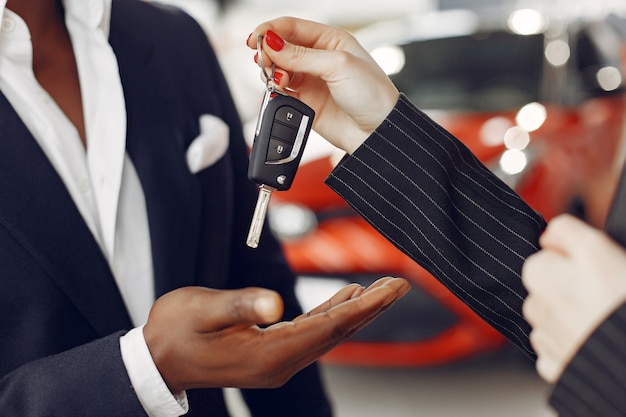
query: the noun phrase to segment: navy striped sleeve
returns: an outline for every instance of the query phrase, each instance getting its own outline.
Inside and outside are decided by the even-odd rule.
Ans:
[[[626,304],[624,304],[599,326],[585,343],[567,367],[553,391],[550,402],[555,409],[559,410],[562,417],[626,417]]]
[[[397,247],[425,268],[458,297],[533,359],[535,355],[529,343],[530,327],[522,315],[522,303],[527,293],[521,282],[521,271],[524,260],[538,249],[538,237],[545,227],[544,219],[478,161],[468,148],[416,108],[403,94],[396,106],[383,123],[350,157],[344,158],[325,182]]]

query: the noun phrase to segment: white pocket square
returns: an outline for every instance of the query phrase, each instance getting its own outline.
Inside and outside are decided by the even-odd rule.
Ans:
[[[190,170],[194,174],[212,165],[216,162],[224,155],[228,148],[229,142],[229,127],[223,120],[213,115],[205,114],[200,117],[200,134],[191,144],[187,150],[186,155],[187,164]]]

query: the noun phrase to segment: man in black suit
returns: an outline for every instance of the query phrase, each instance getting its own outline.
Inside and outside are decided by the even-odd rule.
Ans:
[[[281,18],[258,25],[247,42],[251,49],[257,36],[264,36],[264,63],[282,68],[281,88],[286,88],[317,111],[315,130],[348,154],[327,178],[327,184],[342,196],[367,220],[400,249],[415,260],[534,360],[539,353],[537,370],[545,379],[557,383],[550,402],[562,416],[626,416],[626,351],[626,286],[623,279],[626,252],[603,233],[570,218],[559,219],[560,224],[574,222],[580,230],[555,238],[562,226],[555,224],[554,231],[539,239],[546,227],[545,220],[493,174],[458,140],[418,109],[399,91],[354,37],[344,30],[293,18]],[[570,307],[551,315],[541,314],[550,303],[562,304],[567,297],[577,300],[579,308],[591,313],[584,321],[571,321]],[[573,236],[593,236],[594,253],[612,253],[612,267],[605,268],[607,256],[584,256],[589,244],[576,240],[565,242]],[[536,275],[554,261],[555,252],[559,252],[560,269],[552,263],[553,270],[575,274],[556,277]],[[564,280],[569,291],[545,291],[559,285],[536,285],[548,278]],[[602,297],[585,296],[586,289],[594,285],[606,287]],[[552,334],[547,330],[561,325],[575,327],[575,331]],[[530,292],[530,297],[522,282],[522,267],[530,256],[524,278]],[[537,256],[541,243],[547,245]],[[523,313],[533,324],[533,332]],[[563,336],[555,345],[555,336]]]
[[[221,387],[240,387],[253,416],[330,416],[331,410],[314,361],[377,316],[409,288],[404,280],[384,279],[368,289],[348,285],[326,303],[302,317],[294,292],[294,278],[274,237],[267,230],[256,251],[244,244],[257,193],[246,177],[247,151],[234,105],[208,38],[192,18],[176,9],[136,0],[10,0],[0,3],[3,24],[0,33],[0,295],[0,416],[227,416]],[[256,324],[271,324],[281,319],[294,320],[260,329]]]

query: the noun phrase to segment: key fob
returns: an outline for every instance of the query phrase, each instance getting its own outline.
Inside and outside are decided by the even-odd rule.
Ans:
[[[315,113],[311,108],[299,100],[275,90],[266,92],[255,133],[248,170],[248,178],[258,184],[263,184],[280,191],[288,190],[292,184],[310,132]]]

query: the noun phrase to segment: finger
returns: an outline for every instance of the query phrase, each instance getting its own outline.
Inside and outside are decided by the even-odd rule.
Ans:
[[[399,285],[403,283],[404,279],[400,278],[396,278],[388,276],[384,277],[382,277],[378,279],[373,283],[367,287],[366,291],[383,286],[387,284],[394,285]]]
[[[261,68],[260,75],[262,82],[266,84],[272,80],[268,79],[273,76],[274,87],[284,91],[290,82],[292,77],[290,76],[288,72],[275,67],[270,59],[263,50],[257,51],[254,56],[254,62]]]
[[[410,289],[410,284],[405,280],[401,278],[385,278],[378,281],[367,289],[359,296],[331,308],[325,314],[321,315],[331,322],[343,323],[342,327],[346,336],[350,336],[362,328],[387,309],[396,301],[407,293]],[[359,308],[366,313],[352,320],[351,319],[357,308]],[[339,334],[343,334],[340,330]]]
[[[522,306],[522,312],[526,320],[534,327],[538,324],[545,326],[555,314],[559,314],[559,307],[567,308],[563,304],[567,299],[566,295],[571,275],[568,271],[567,260],[560,254],[546,250],[542,250],[528,258],[522,268],[522,282],[528,293]]]
[[[556,291],[544,292],[527,296],[522,305],[522,312],[524,317],[532,328],[551,335],[557,334],[563,331],[562,324],[563,310],[567,311],[567,306],[559,296],[553,296]]]
[[[378,314],[382,309],[387,307],[408,292],[410,286],[406,280],[398,278],[389,281],[384,285],[365,292],[358,297],[350,298],[345,301],[333,306],[325,311],[317,314],[307,316],[298,321],[281,323],[269,327],[266,331],[293,332],[297,337],[290,340],[294,341],[292,348],[297,349],[299,344],[303,346],[307,345],[316,346],[324,344],[328,339],[332,342],[344,338],[348,332],[370,318],[371,314]],[[350,293],[347,291],[342,297]],[[300,343],[295,343],[296,339]]]
[[[385,277],[378,280],[366,289],[360,285],[355,283],[349,285],[343,288],[334,295],[328,300],[306,313],[295,319],[296,321],[306,317],[328,311],[331,308],[347,300],[358,297],[364,292],[383,285],[393,278],[389,277]]]
[[[193,314],[198,320],[196,321],[199,331],[214,331],[237,325],[268,324],[276,322],[281,318],[284,307],[280,295],[274,291],[260,288],[249,288],[234,290],[214,290],[203,288],[198,288],[194,297],[190,301]]]
[[[531,293],[544,291],[546,287],[550,287],[558,279],[563,278],[563,274],[559,272],[563,269],[565,260],[562,254],[559,252],[544,249],[528,257],[522,267],[522,282],[528,292]]]
[[[263,37],[263,55],[257,62],[262,60],[264,66],[274,65],[291,72],[306,73],[328,81],[341,76],[342,70],[354,60],[364,60],[376,64],[369,54],[352,35],[342,29],[321,25],[317,23],[295,19],[299,23],[294,26],[292,19],[287,19],[288,25],[280,25],[280,30],[273,26],[262,26],[268,29],[264,32],[259,32],[255,30],[248,40],[248,46],[256,45],[256,40],[259,34]],[[301,30],[307,27],[316,28],[309,32]],[[320,36],[312,36],[313,32],[318,33]],[[280,35],[270,28],[280,31]],[[280,36],[286,36],[289,42]]]
[[[540,376],[546,381],[553,384],[557,382],[563,370],[560,364],[548,357],[541,356],[537,359],[536,366],[537,371]]]
[[[286,90],[291,80],[291,76],[287,73],[289,72],[279,69],[274,69],[274,77],[273,79],[274,87],[282,91]],[[267,68],[266,66],[265,71],[261,70],[260,73],[260,78],[263,83],[267,84],[268,80],[265,75],[272,77],[272,68]]]
[[[363,292],[364,288],[358,284],[354,283],[346,286],[341,289],[336,293],[332,297],[316,307],[309,311],[297,317],[292,321],[298,321],[310,316],[324,312],[328,310],[334,306],[346,301],[354,297],[359,295]]]
[[[534,327],[535,326],[537,317],[541,317],[537,312],[539,309],[538,304],[534,295],[530,294],[524,300],[522,306],[522,313],[524,317],[529,324]]]
[[[294,78],[295,74],[291,74],[287,71],[277,68],[275,70],[275,76],[274,80],[276,88],[281,89],[279,90],[285,91],[289,87],[291,83]]]
[[[539,358],[541,358],[545,361],[555,363],[555,364],[560,363],[558,359],[563,357],[562,346],[559,346],[550,335],[540,330],[534,329],[529,336],[529,340]]]
[[[410,286],[407,281],[399,278],[388,281],[385,285],[375,288],[368,292],[333,307],[325,313],[307,317],[301,321],[290,323],[281,323],[269,327],[265,332],[265,337],[271,337],[275,344],[275,348],[285,354],[280,357],[288,364],[298,369],[312,362],[336,346],[350,337],[365,325],[373,320],[398,299],[408,292]],[[291,363],[287,358],[292,358]]]
[[[386,301],[381,306],[357,323],[353,324],[351,328],[346,330],[340,337],[334,340],[330,339],[326,345],[322,347],[325,353],[351,337],[359,331],[375,320],[395,303],[399,299],[403,297],[411,288],[407,281],[402,279],[394,279],[386,282],[386,287],[392,289],[395,293],[392,299]]]
[[[315,23],[303,19],[288,17],[281,17],[265,22],[257,26],[248,38],[247,45],[252,48],[256,48],[256,39],[260,36],[264,36],[269,30],[279,34],[283,37],[304,46],[311,47],[315,44],[317,39],[331,28],[327,25]]]
[[[410,284],[404,278],[382,277],[362,292],[364,293],[385,286],[393,288],[397,291],[397,297],[392,301],[383,306],[377,312],[361,322],[359,325],[354,327],[350,336],[368,325],[371,321],[375,320],[378,316],[391,307],[397,300],[405,295],[411,288]]]
[[[338,27],[325,25],[320,23],[308,20],[289,17],[282,17],[261,24],[254,30],[248,39],[247,45],[252,48],[257,48],[256,40],[258,36],[266,36],[268,31],[279,36],[282,39],[294,44],[301,45],[307,48],[331,50],[345,50],[360,56],[364,56],[367,54],[351,34],[344,29]]]
[[[600,231],[592,227],[581,220],[569,214],[563,214],[553,218],[549,223],[545,231],[541,236],[539,240],[542,247],[568,256],[575,255],[580,253],[584,254],[592,247],[591,242],[603,235]]]

